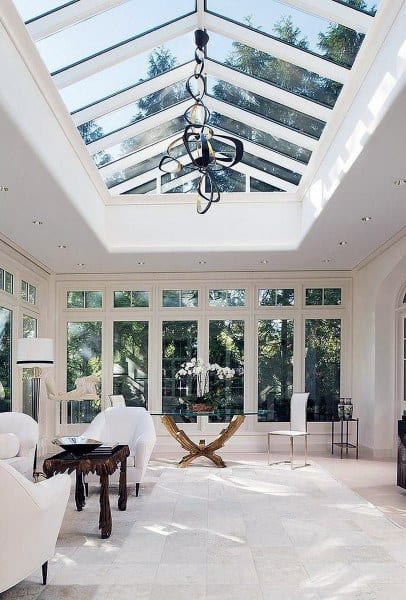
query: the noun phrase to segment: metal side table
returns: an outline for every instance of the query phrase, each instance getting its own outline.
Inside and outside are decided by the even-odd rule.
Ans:
[[[359,456],[359,418],[343,419],[335,419],[333,418],[331,422],[331,453],[334,454],[334,446],[340,446],[340,456],[342,460],[344,448],[347,457],[349,453],[349,449],[355,449],[356,453],[356,460]],[[356,438],[355,443],[351,443],[350,441],[349,423],[352,422],[356,423]],[[336,422],[340,424],[339,436],[340,434],[340,441],[338,442],[334,441],[334,426]]]

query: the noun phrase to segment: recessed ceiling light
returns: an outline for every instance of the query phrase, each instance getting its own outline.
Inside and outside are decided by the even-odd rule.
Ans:
[[[67,247],[67,245],[63,244],[58,244],[58,248],[61,249],[66,249]]]
[[[198,263],[199,265],[203,265],[207,263],[206,262],[205,260],[199,260]]]
[[[77,265],[75,266],[80,267],[84,267],[85,265],[85,263],[77,263]]]
[[[362,223],[363,222],[367,222],[372,220],[372,217],[370,216],[365,216],[361,218]]]
[[[144,265],[146,263],[143,261],[139,261],[136,263],[140,266]]]
[[[331,259],[323,259],[321,262],[326,264],[331,262]]]
[[[262,259],[258,262],[260,262],[260,264],[268,264],[268,260],[266,259]]]
[[[341,241],[337,244],[340,246],[344,246],[348,245],[348,241]]]
[[[394,185],[399,187],[400,186],[406,185],[406,178],[401,178],[394,181]]]
[[[33,224],[37,226],[39,226],[43,225],[43,221],[39,220],[33,220],[32,223]]]

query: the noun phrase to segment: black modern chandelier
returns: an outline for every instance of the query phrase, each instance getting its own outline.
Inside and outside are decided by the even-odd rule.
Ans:
[[[159,169],[165,173],[173,174],[183,172],[187,173],[196,170],[200,173],[200,177],[197,190],[197,213],[202,214],[207,212],[211,204],[220,200],[220,192],[216,178],[216,173],[232,167],[242,160],[243,152],[243,145],[241,141],[230,136],[216,135],[209,125],[210,113],[203,101],[206,91],[206,77],[204,73],[205,59],[205,49],[210,37],[206,31],[199,29],[194,32],[196,45],[194,73],[189,77],[186,83],[186,89],[195,102],[184,112],[184,117],[187,123],[183,135],[170,143],[164,156],[159,163]],[[184,166],[175,156],[176,148],[182,142],[192,163]],[[216,145],[220,148],[216,151]]]

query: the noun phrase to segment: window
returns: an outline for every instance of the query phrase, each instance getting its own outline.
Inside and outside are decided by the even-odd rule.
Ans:
[[[267,415],[259,415],[258,421],[290,421],[289,406],[289,401],[293,392],[293,358],[294,336],[294,321],[285,319],[273,319],[271,320],[259,320],[258,325],[258,410],[268,410]]]
[[[11,411],[12,369],[12,311],[4,307],[0,307],[0,412]]]
[[[30,369],[23,369],[22,372],[23,388],[22,392],[23,412],[32,417],[33,415],[33,381]],[[37,318],[23,314],[23,338],[36,338],[38,334],[38,322]]]
[[[102,304],[103,296],[101,291],[67,291],[67,308],[102,308]]]
[[[403,400],[406,401],[406,318],[404,318],[403,321]]]
[[[191,320],[189,321],[164,321],[162,327],[162,410],[180,413],[181,409],[187,405],[188,398],[192,392],[191,387],[181,379],[175,378],[176,373],[184,362],[188,361],[197,356],[197,338],[198,330],[197,321]],[[196,422],[196,417],[192,417],[189,422]],[[181,421],[182,419],[178,417],[175,419]]]
[[[244,320],[209,320],[209,362],[218,364],[222,367],[228,367],[235,370],[235,374],[232,379],[226,380],[210,379],[210,392],[214,394],[213,402],[215,406],[220,408],[229,409],[232,414],[235,409],[244,409]],[[209,417],[210,422],[222,422],[230,420],[229,416],[221,417]]]
[[[75,388],[75,382],[78,377],[93,375],[97,375],[101,381],[102,365],[101,357],[102,355],[102,325],[101,321],[67,322],[67,390],[69,391]],[[91,421],[100,410],[100,400],[85,400],[81,401],[72,401],[68,402],[68,423],[86,423]]]
[[[31,304],[35,305],[36,303],[37,290],[35,286],[30,284],[23,280],[21,280],[21,296],[22,300]]]
[[[0,268],[0,290],[4,290],[8,293],[13,294],[14,292],[14,275],[11,273],[5,270]]]
[[[23,338],[36,338],[37,336],[38,322],[37,318],[27,315],[23,314]]]
[[[341,305],[341,288],[306,288],[306,293],[305,302],[307,306],[312,305]]]
[[[198,307],[198,290],[163,290],[162,303],[163,301],[163,307]]]
[[[305,319],[305,390],[309,392],[308,411],[309,420],[320,421],[330,420],[336,413],[338,403],[340,396],[340,369],[341,347],[341,319]]]
[[[259,306],[294,306],[294,289],[290,288],[285,289],[260,289],[258,292],[258,298]]]
[[[126,308],[130,307],[135,308],[145,308],[149,307],[149,291],[142,291],[135,290],[131,291],[114,291],[114,308]]]
[[[245,289],[232,289],[224,290],[211,289],[209,292],[209,307],[241,307],[245,306]]]
[[[113,394],[122,394],[124,397],[128,406],[137,406],[148,407],[148,333],[149,325],[147,321],[115,321],[113,324]]]

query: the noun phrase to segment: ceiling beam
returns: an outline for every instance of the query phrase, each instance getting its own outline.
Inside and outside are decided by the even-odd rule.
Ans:
[[[129,1],[130,0],[81,0],[80,2],[76,2],[50,12],[42,17],[30,20],[26,25],[32,39],[35,43],[58,32],[72,26],[80,22],[93,17],[112,8]]]
[[[77,126],[105,115],[115,110],[117,110],[150,94],[158,91],[166,87],[171,86],[188,77],[192,71],[191,65],[195,63],[187,63],[164,73],[147,81],[135,85],[128,89],[101,100],[73,113],[72,118],[74,122]]]
[[[211,14],[206,14],[205,24],[208,30],[233,39],[234,40],[271,55],[277,58],[291,63],[318,74],[329,79],[342,83],[346,82],[349,76],[350,70],[318,56],[295,47],[273,38],[270,36]]]
[[[194,13],[163,26],[146,34],[139,35],[134,39],[120,43],[113,47],[105,50],[65,68],[58,71],[52,74],[55,85],[60,89],[66,87],[117,64],[144,52],[151,50],[175,38],[183,35],[191,31],[196,27],[197,19],[196,13]]]
[[[332,111],[327,107],[282,89],[263,80],[250,76],[221,64],[208,60],[205,62],[207,75],[215,77],[254,93],[308,115],[326,122],[330,116]]]
[[[318,17],[337,23],[361,33],[366,33],[370,26],[374,17],[363,12],[352,8],[331,0],[288,0],[288,3],[296,8],[304,11]]]

